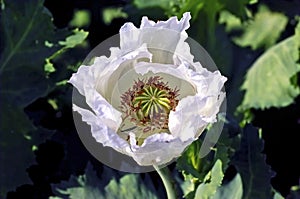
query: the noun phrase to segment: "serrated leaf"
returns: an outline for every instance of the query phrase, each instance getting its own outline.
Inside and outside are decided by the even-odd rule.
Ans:
[[[252,126],[248,124],[243,130],[241,141],[240,149],[236,152],[232,159],[232,163],[240,174],[242,178],[243,184],[243,199],[264,198],[272,198],[272,188],[270,182],[273,175],[270,166],[266,164],[265,160],[265,156],[261,153],[263,149],[263,141],[259,137],[259,133],[257,129]]]
[[[151,180],[148,175],[144,181],[142,181],[137,175],[133,174],[128,174],[121,178],[119,182],[117,182],[114,178],[105,188],[106,194],[106,198],[118,199],[137,198],[143,198],[156,199],[158,198],[155,194],[148,190],[144,183],[148,181],[148,186],[151,185],[152,190],[155,190]]]
[[[26,117],[20,116],[13,121],[18,121],[15,125],[11,125],[10,119],[2,115],[12,115],[12,112],[21,112],[25,106],[31,103],[39,97],[46,95],[50,87],[54,86],[53,82],[45,77],[44,68],[45,58],[51,55],[56,49],[45,46],[46,41],[54,42],[61,38],[56,36],[55,28],[52,22],[51,17],[47,11],[43,6],[43,0],[15,1],[7,1],[4,9],[1,14],[1,39],[4,45],[3,51],[1,52],[0,63],[0,93],[1,111],[5,114],[1,114],[1,133],[8,130],[15,132],[27,131],[31,129]],[[19,123],[27,123],[27,125],[18,126]]]
[[[209,199],[228,199],[226,198],[235,199],[242,199],[243,194],[243,190],[242,181],[240,174],[236,174],[236,176],[227,184],[223,185],[217,189],[216,194],[212,197]]]
[[[224,124],[222,132],[214,148],[214,160],[220,159],[222,162],[223,171],[225,171],[229,165],[230,159],[234,153],[238,145],[239,139],[236,135],[238,134],[239,129],[234,129],[236,128],[235,123],[232,122],[234,121],[225,120],[225,124]],[[216,123],[213,125],[216,125],[218,131],[218,128],[222,128],[222,126],[218,126]],[[238,132],[233,132],[236,131]]]
[[[281,33],[285,28],[288,21],[288,18],[283,14],[275,12],[271,12],[266,6],[260,6],[257,14],[255,15],[254,20],[249,23],[245,28],[244,32],[241,37],[236,37],[232,40],[238,45],[243,47],[250,46],[254,50],[262,47],[267,48],[271,47],[279,38]]]
[[[27,168],[33,163],[35,159],[33,151],[37,147],[35,146],[43,141],[48,137],[52,134],[52,133],[43,129],[39,129],[32,132],[25,137],[20,134],[15,132],[5,133],[0,133],[0,187],[0,198],[5,198],[8,191],[13,191],[16,187],[26,183],[30,184],[31,182],[26,171]]]
[[[97,174],[93,169],[91,164],[89,162],[86,168],[85,173],[85,174],[77,177],[72,175],[69,180],[70,181],[64,181],[59,184],[56,185],[52,184],[52,188],[54,191],[54,193],[58,194],[59,198],[65,198],[67,195],[69,199],[70,198],[76,199],[87,198],[93,199],[94,198],[104,199],[104,196],[101,191],[105,185],[108,181],[108,178],[102,180],[104,181],[99,181]],[[112,171],[108,169],[107,171],[105,168],[105,172],[107,172],[107,175],[113,175]]]
[[[88,164],[84,175],[78,177],[72,176],[68,182],[63,182],[57,185],[52,185],[53,189],[57,195],[56,197],[57,199],[66,197],[74,199],[80,199],[84,198],[93,199],[107,199],[105,198],[114,199],[141,198],[157,199],[157,193],[152,182],[148,174],[143,181],[137,174],[127,174],[118,180],[113,176],[116,176],[117,172],[105,166],[102,174],[101,179],[97,177],[97,173],[93,169],[91,164]]]
[[[1,176],[0,181],[1,193],[0,197],[2,198],[6,192],[14,189],[19,185],[30,182],[26,172],[26,169],[34,159],[33,154],[31,150],[33,145],[39,144],[40,140],[33,138],[31,134],[35,127],[24,112],[24,108],[40,97],[44,96],[55,86],[55,82],[46,77],[44,69],[45,59],[54,53],[58,48],[54,44],[65,37],[67,31],[60,31],[56,29],[52,22],[52,17],[48,10],[43,6],[44,0],[29,0],[25,1],[11,0],[3,3],[0,18],[0,38],[1,42],[0,53],[0,108],[1,112],[0,117],[0,125],[1,149],[0,170]],[[13,153],[16,157],[12,156]],[[16,155],[15,151],[18,151]]]
[[[218,187],[221,185],[224,175],[222,169],[222,162],[219,160],[217,160],[211,171],[206,175],[205,179],[206,181],[198,186],[198,187],[195,194],[195,199],[208,199],[213,196],[216,192]]]
[[[26,140],[24,137],[20,137],[20,134],[15,133],[11,133],[7,134],[0,133],[0,147],[1,145],[0,156],[0,198],[5,198],[7,192],[13,190],[17,186],[26,183],[31,183],[25,171],[28,166],[34,161],[34,156],[31,150],[32,144],[30,140]]]
[[[269,49],[260,57],[256,61],[251,67],[247,73],[245,81],[242,86],[242,89],[246,91],[243,101],[240,107],[240,110],[246,110],[251,108],[262,109],[272,107],[283,107],[292,103],[295,97],[299,95],[300,89],[291,83],[291,78],[294,76],[300,71],[300,66],[297,62],[299,59],[300,35],[297,33]],[[297,27],[296,32],[300,30],[300,22]]]

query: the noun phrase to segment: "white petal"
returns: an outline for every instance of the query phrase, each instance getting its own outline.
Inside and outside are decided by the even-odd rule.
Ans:
[[[186,77],[184,73],[181,73],[181,71],[177,69],[177,66],[170,64],[151,63],[145,62],[140,62],[136,64],[134,69],[135,69],[136,72],[142,75],[144,75],[150,71],[154,73],[154,74],[159,73],[163,73],[172,75],[175,77],[186,80]]]
[[[169,115],[169,124],[168,122],[169,129],[171,133],[174,137],[178,137],[183,141],[185,141],[189,139],[196,139],[195,135],[197,135],[199,131],[199,130],[203,130],[207,125],[208,124],[207,122],[203,120],[203,116],[201,114],[201,108],[205,106],[207,99],[207,98],[202,99],[197,95],[193,96],[190,96],[186,97],[179,101],[179,102],[176,108],[176,111],[171,111]]]
[[[197,88],[197,94],[194,96],[189,96],[184,98],[180,100],[177,106],[175,111],[171,111],[169,115],[169,127],[171,134],[179,138],[184,141],[191,138],[197,138],[206,127],[210,123],[216,122],[216,115],[219,111],[221,105],[225,97],[225,93],[221,92],[226,78],[221,75],[218,71],[213,72],[213,73],[203,68],[198,69],[198,71],[194,71],[189,68],[189,64],[182,62],[178,69],[182,71],[186,75],[186,79]]]
[[[125,23],[120,29],[120,47],[123,51],[127,51],[127,52],[133,49],[136,49],[142,45],[143,44],[139,42],[139,38],[140,30],[135,27],[132,22],[127,22],[129,23]]]
[[[214,95],[203,97],[199,95],[191,96],[186,97],[180,100],[177,106],[175,111],[171,111],[169,115],[169,121],[168,125],[170,131],[173,136],[178,137],[183,141],[185,141],[192,138],[196,139],[202,132],[206,128],[208,124],[216,122],[216,116],[220,109],[220,107],[226,94],[222,92],[218,95]]]
[[[112,106],[107,100],[110,96],[106,97],[104,96],[111,94],[113,87],[116,83],[122,74],[120,73],[114,73],[118,69],[123,73],[125,69],[121,67],[122,63],[126,62],[129,60],[135,60],[141,58],[146,58],[151,59],[151,55],[147,50],[146,46],[142,46],[135,51],[131,52],[120,57],[116,57],[112,58],[112,56],[120,55],[120,51],[116,48],[111,48],[111,54],[110,58],[103,56],[96,58],[94,64],[90,66],[83,66],[79,67],[77,73],[73,74],[69,82],[73,84],[77,88],[80,93],[85,96],[87,103],[97,115],[103,117],[106,121],[108,126],[113,129],[118,129],[118,128],[122,121],[121,118],[121,113]],[[113,73],[114,74],[113,79],[112,77]]]
[[[117,81],[120,79],[123,74],[127,72],[131,69],[133,68],[133,63],[134,63],[139,59],[145,58],[151,60],[152,56],[152,55],[147,49],[146,45],[143,45],[133,51],[128,53],[121,56],[117,57],[108,64],[103,70],[98,72],[97,74],[98,74],[96,81],[96,90],[104,97],[108,100],[111,96],[111,94]]]
[[[80,94],[84,95],[86,99],[86,103],[89,105],[96,115],[103,118],[103,120],[107,121],[107,125],[112,129],[117,129],[121,123],[122,122],[121,117],[121,113],[114,108],[97,92],[95,88],[96,80],[96,74],[99,73],[99,65],[95,64],[96,65],[88,66],[81,66],[77,72],[77,73],[73,74],[69,82],[73,84],[78,90]]]
[[[135,143],[135,139],[133,134],[131,134],[130,138],[131,142],[131,146],[133,153],[132,155],[135,161],[139,164],[143,166],[156,165],[160,165],[168,163],[175,158],[180,156],[186,147],[193,142],[193,139],[183,142],[179,139],[175,138],[171,135],[166,133],[162,133],[160,134],[156,134],[151,136],[147,138],[141,146],[136,145]]]
[[[196,91],[196,88],[193,83],[187,75],[186,72],[181,69],[178,66],[167,64],[151,63],[145,62],[140,62],[135,65],[135,71],[139,74],[144,75],[150,72],[157,74],[159,73],[159,76],[163,77],[163,81],[168,82],[168,83],[171,88],[175,88],[176,87],[180,90],[180,94],[179,99],[189,95],[195,95]]]
[[[72,76],[68,82],[72,84],[73,86],[77,88],[77,89],[81,95],[84,95],[84,87],[85,75],[78,75],[81,74],[88,74],[89,72],[89,66],[80,66],[78,69],[77,73],[73,73]]]
[[[149,21],[147,17],[143,17],[141,24],[140,29],[138,29],[131,23],[126,23],[120,30],[121,45],[121,49],[125,51],[132,51],[134,50],[143,44],[146,43],[149,50],[153,55],[153,61],[161,63],[173,63],[173,54],[179,42],[184,40],[187,36],[185,30],[189,28],[190,13],[185,13],[179,22],[177,17],[172,17],[166,21],[160,21],[156,23],[150,20]]]
[[[91,127],[92,136],[94,137],[96,141],[103,144],[103,146],[107,146],[112,147],[116,150],[124,154],[128,155],[128,151],[130,151],[129,144],[115,133],[115,129],[113,129],[109,128],[106,122],[107,121],[103,121],[103,118],[96,115],[90,111],[79,107],[74,104],[73,106],[73,110],[79,113],[82,117],[82,121],[83,121],[90,125]]]
[[[177,63],[180,64],[177,69],[183,74],[185,74],[185,76],[186,80],[193,84],[197,88],[199,95],[206,96],[219,94],[222,89],[224,86],[224,84],[227,80],[227,78],[221,75],[222,74],[218,71],[214,71],[214,72],[209,71],[205,68],[203,68],[199,62],[194,63],[190,63],[184,60],[180,57],[177,57]],[[189,68],[194,68],[197,70],[193,70]]]
[[[183,16],[179,22],[177,18],[178,17],[172,17],[167,20],[168,21],[158,21],[156,24],[154,21],[150,20],[146,17],[143,17],[142,20],[140,28],[142,29],[147,28],[153,28],[151,27],[160,28],[165,28],[177,31],[178,32],[182,32],[186,30],[190,27],[189,21],[191,18],[191,16],[189,12],[187,12],[183,14]]]

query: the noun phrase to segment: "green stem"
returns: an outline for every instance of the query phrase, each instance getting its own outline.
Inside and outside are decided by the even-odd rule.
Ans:
[[[168,167],[160,168],[158,166],[154,165],[153,166],[161,178],[162,180],[167,193],[167,198],[170,199],[175,199],[179,198],[179,196],[176,189],[175,184],[175,182],[171,175],[170,170],[169,171]]]

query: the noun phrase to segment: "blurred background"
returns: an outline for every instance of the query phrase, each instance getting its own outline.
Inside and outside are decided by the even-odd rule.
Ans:
[[[167,19],[172,16],[182,17],[183,12],[191,12],[192,18],[188,34],[207,50],[223,75],[229,79],[226,84],[227,98],[227,118],[236,125],[244,126],[248,122],[261,129],[264,142],[263,154],[266,162],[273,171],[270,178],[272,187],[284,197],[299,198],[300,156],[299,144],[300,122],[299,71],[300,27],[299,29],[300,4],[299,0],[184,0],[126,0],[25,0],[1,0],[0,27],[0,161],[0,198],[47,198],[52,197],[65,198],[57,192],[57,188],[68,190],[68,194],[93,198],[86,193],[89,192],[106,197],[102,193],[125,189],[128,183],[140,187],[137,195],[127,195],[128,198],[165,198],[165,193],[158,175],[154,172],[138,175],[122,173],[108,168],[92,157],[82,144],[75,129],[72,116],[72,86],[66,82],[92,49],[106,39],[118,33],[121,26],[126,22],[133,22],[138,28],[143,15],[155,21]],[[236,170],[230,162],[224,176],[229,181],[235,175]],[[181,167],[173,163],[170,167],[179,181],[184,179],[176,169]],[[80,187],[73,192],[68,187]],[[113,184],[111,176],[116,180]]]

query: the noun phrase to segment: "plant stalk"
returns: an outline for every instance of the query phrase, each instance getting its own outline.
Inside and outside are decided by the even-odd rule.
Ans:
[[[167,196],[168,199],[175,199],[179,198],[179,195],[176,188],[174,179],[172,178],[170,170],[169,171],[168,167],[160,168],[156,165],[153,165],[153,166],[161,178],[163,182],[164,186],[166,190]]]

